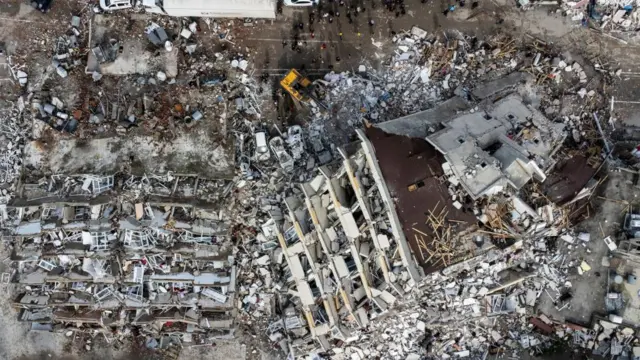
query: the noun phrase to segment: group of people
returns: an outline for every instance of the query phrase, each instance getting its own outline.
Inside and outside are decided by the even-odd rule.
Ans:
[[[342,24],[339,20],[340,16],[344,15],[358,38],[362,36],[360,27],[358,25],[357,18],[363,16],[367,11],[365,4],[375,10],[377,3],[381,2],[384,7],[397,18],[407,14],[407,9],[405,4],[405,0],[372,0],[370,3],[366,0],[348,4],[343,0],[322,0],[322,2],[310,9],[307,24],[301,21],[295,24],[293,35],[290,44],[291,50],[300,53],[307,45],[308,41],[315,44],[318,43],[321,50],[325,50],[328,48],[327,43],[316,40],[315,26],[318,24],[331,24],[336,20],[338,27],[338,32],[339,42],[344,39],[343,35]],[[465,6],[465,0],[457,0],[457,4],[448,7],[442,12],[445,16],[456,8],[456,5],[461,7]],[[369,16],[367,22],[370,33],[374,34],[375,21]],[[282,44],[285,49],[289,44],[288,39],[283,39]],[[478,6],[478,0],[473,0],[471,7],[474,8]],[[420,0],[424,4],[430,0]],[[336,62],[340,61],[340,57],[336,57]],[[396,35],[393,31],[391,35]]]

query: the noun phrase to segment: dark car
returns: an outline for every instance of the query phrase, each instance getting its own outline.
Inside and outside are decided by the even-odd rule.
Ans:
[[[31,3],[32,6],[37,9],[43,13],[49,12],[48,11],[51,6],[52,0],[32,0]]]
[[[623,229],[629,238],[636,238],[640,237],[640,214],[627,213],[623,225]]]

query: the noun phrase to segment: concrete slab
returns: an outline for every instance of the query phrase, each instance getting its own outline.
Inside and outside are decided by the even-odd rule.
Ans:
[[[203,130],[193,133],[183,133],[170,143],[159,143],[151,136],[136,135],[125,138],[113,137],[88,140],[70,139],[59,140],[52,148],[39,141],[32,141],[25,146],[25,165],[41,170],[45,174],[75,174],[82,173],[105,174],[114,174],[125,166],[131,165],[131,173],[138,175],[172,172],[176,174],[199,176],[210,179],[233,178],[234,166],[233,143],[223,145],[214,141]]]
[[[123,45],[124,49],[121,55],[112,63],[101,64],[99,67],[99,72],[104,75],[119,75],[142,74],[154,73],[157,71],[164,71],[169,79],[178,75],[177,65],[179,49],[176,47],[170,52],[163,50],[157,55],[151,52],[145,50],[146,45],[140,41],[134,40],[132,41],[126,41]]]
[[[377,124],[375,126],[386,132],[391,134],[400,135],[417,138],[425,138],[429,133],[429,126],[436,130],[441,129],[440,123],[445,122],[457,115],[461,111],[469,110],[469,104],[463,99],[456,96],[438,105],[434,108],[396,119]]]

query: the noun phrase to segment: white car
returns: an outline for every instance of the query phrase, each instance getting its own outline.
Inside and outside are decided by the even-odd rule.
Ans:
[[[135,0],[100,0],[100,7],[105,11],[109,11],[126,9],[134,7],[133,6],[133,1]]]
[[[294,165],[294,161],[292,157],[287,152],[285,148],[283,138],[276,136],[269,140],[269,145],[271,149],[275,155],[284,171],[288,173],[289,172],[293,171]]]
[[[318,4],[320,0],[284,0],[283,2],[285,6],[311,6],[318,5]]]
[[[270,158],[270,154],[266,138],[267,140],[266,132],[262,131],[255,132],[255,159],[258,161],[265,161]]]

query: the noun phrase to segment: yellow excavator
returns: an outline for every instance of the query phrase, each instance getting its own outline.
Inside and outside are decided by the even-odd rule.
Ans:
[[[315,83],[310,80],[295,69],[291,69],[282,79],[280,83],[283,89],[287,91],[295,100],[306,105],[311,105],[312,102],[324,109],[327,110],[327,106],[318,98],[317,91]]]

